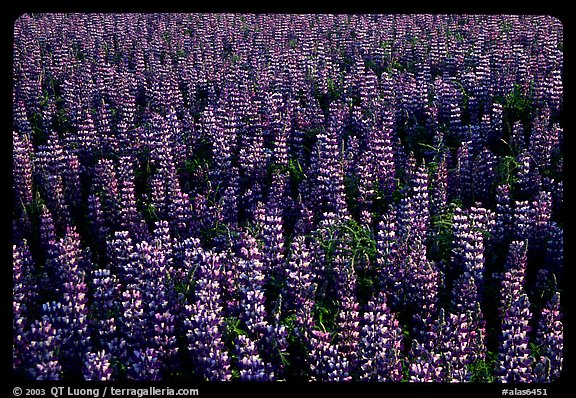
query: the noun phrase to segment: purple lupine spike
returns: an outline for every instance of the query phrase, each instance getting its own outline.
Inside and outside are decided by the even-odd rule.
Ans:
[[[543,190],[550,192],[552,196],[552,212],[554,215],[558,214],[562,214],[563,208],[563,185],[564,187],[563,181],[559,181],[556,179],[551,179],[547,177],[543,177]]]
[[[349,374],[349,364],[339,352],[339,346],[331,343],[331,337],[330,333],[322,332],[314,329],[311,334],[308,361],[310,369],[310,381],[322,381],[343,382],[352,380]]]
[[[64,283],[69,282],[78,283],[82,283],[84,275],[79,268],[79,264],[82,259],[82,255],[80,245],[80,236],[73,227],[68,227],[65,236],[57,241],[54,245],[53,257],[46,262],[46,267],[49,272],[51,280],[55,290],[60,294],[67,291],[63,287]]]
[[[161,219],[165,219],[166,215],[166,207],[167,203],[166,196],[166,183],[165,176],[162,169],[160,170],[152,176],[149,181],[150,187],[150,202],[149,206],[153,209],[155,216]]]
[[[530,355],[529,342],[529,338],[528,334],[531,329],[529,323],[532,317],[532,313],[530,309],[530,303],[526,294],[516,296],[507,310],[502,321],[502,330],[501,339],[498,356],[495,369],[495,374],[499,382],[503,382],[524,383],[533,381],[533,376],[532,367],[533,359]]]
[[[563,101],[563,91],[562,74],[560,70],[556,69],[551,72],[548,78],[547,84],[548,86],[548,102],[551,109],[555,111],[560,111]]]
[[[336,131],[329,129],[318,134],[317,146],[314,155],[312,168],[316,181],[314,198],[317,203],[317,210],[321,212],[333,212],[337,214],[341,217],[346,217],[347,215],[344,192],[344,173],[342,163],[339,158],[340,151]]]
[[[179,313],[180,307],[177,302],[171,304],[170,300],[174,298],[172,292],[173,280],[176,276],[173,267],[172,244],[167,221],[156,222],[153,245],[145,241],[136,244],[135,260],[139,262],[140,274],[138,275],[139,284],[142,288],[142,298],[146,303],[145,307],[146,315],[146,333],[145,337],[148,341],[147,347],[154,350],[160,367],[164,372],[176,364],[178,350],[176,338],[176,318],[175,314]]]
[[[239,290],[240,294],[240,317],[244,322],[249,333],[254,336],[259,336],[267,325],[266,316],[266,311],[264,306],[265,300],[265,292],[263,288],[265,277],[264,267],[262,262],[257,256],[248,260],[241,259],[238,264],[238,269],[239,273],[238,280],[240,286]]]
[[[473,184],[473,180],[472,159],[470,151],[471,141],[461,143],[463,144],[458,148],[457,157],[457,172],[456,170],[459,197],[461,196],[464,205],[467,206],[471,204],[474,187]]]
[[[101,139],[100,139],[103,153],[109,152],[116,153],[118,147],[117,143],[113,138],[113,123],[111,111],[109,104],[102,99],[97,106],[96,123],[96,127]]]
[[[334,258],[332,262],[332,269],[329,273],[329,281],[335,297],[337,298],[339,302],[343,302],[346,298],[354,294],[356,290],[357,274],[354,268],[354,264],[344,251],[340,249],[336,249],[334,253]]]
[[[490,133],[488,137],[492,142],[501,139],[503,127],[503,105],[497,102],[493,102],[490,117]]]
[[[219,282],[220,274],[220,256],[212,252],[199,251],[200,263],[196,277],[196,298],[192,305],[185,305],[186,316],[184,324],[187,331],[188,345],[196,373],[205,380],[223,381],[231,379],[230,360],[222,338],[222,330],[224,323]]]
[[[469,323],[469,318],[464,314],[448,314],[445,347],[444,355],[448,370],[447,379],[448,382],[466,382],[470,380],[471,372],[467,369],[467,365],[471,364],[474,358],[469,354],[472,349],[473,337],[471,333],[475,332],[474,325]]]
[[[86,362],[84,363],[83,370],[84,379],[88,381],[106,381],[111,380],[112,376],[112,368],[110,363],[111,355],[103,350],[95,353],[91,352],[86,354]]]
[[[427,347],[414,339],[408,356],[408,377],[411,382],[442,382],[445,378],[445,371],[442,365],[442,360],[440,354],[431,352]]]
[[[531,205],[530,216],[532,227],[529,235],[531,247],[535,250],[542,250],[546,244],[548,232],[548,228],[552,215],[552,196],[550,192],[544,191],[540,191]]]
[[[521,121],[516,121],[512,128],[510,139],[510,144],[515,150],[519,152],[523,151],[526,147],[526,140],[524,134],[524,128]]]
[[[383,220],[378,224],[378,231],[376,239],[378,253],[377,260],[380,276],[380,283],[386,292],[395,291],[400,293],[389,298],[390,304],[395,308],[399,303],[402,290],[402,284],[404,272],[404,268],[400,266],[400,259],[398,250],[396,212],[393,208],[383,216]]]
[[[513,233],[514,239],[519,240],[523,240],[529,238],[531,233],[532,222],[530,209],[530,205],[528,201],[515,201],[514,204],[513,227]]]
[[[506,240],[509,236],[512,225],[513,211],[511,206],[510,193],[510,185],[499,185],[496,190],[496,220],[494,241],[499,244],[505,244]]]
[[[363,327],[360,331],[358,349],[359,381],[392,381],[396,382],[402,380],[402,362],[403,334],[395,314],[391,312],[386,303],[386,294],[382,292],[375,298],[368,302],[368,306],[361,323]]]
[[[94,170],[94,185],[99,195],[103,208],[107,210],[104,214],[106,222],[108,226],[116,226],[118,222],[117,218],[119,214],[120,203],[119,202],[119,184],[114,164],[110,159],[99,159]]]
[[[76,155],[72,153],[68,153],[66,156],[64,161],[66,166],[63,173],[64,195],[66,205],[74,212],[79,208],[81,200],[81,180],[80,182],[81,168],[80,161]]]
[[[147,348],[143,349],[136,349],[130,358],[127,367],[127,376],[129,380],[144,381],[153,381],[161,379],[160,369],[161,363],[158,357],[158,352],[152,348]]]
[[[407,259],[407,274],[404,283],[404,289],[406,296],[406,305],[413,311],[414,327],[414,331],[417,335],[424,333],[425,329],[430,318],[433,318],[437,310],[438,293],[441,277],[437,264],[431,261],[426,258],[425,247],[423,243],[419,243],[415,248],[415,253]]]
[[[122,360],[129,360],[131,353],[135,350],[141,349],[145,341],[146,323],[145,310],[141,292],[133,288],[126,288],[122,293],[120,299],[121,306],[119,318],[119,333],[122,340],[119,342],[120,347],[114,347]],[[125,349],[118,349],[124,345]]]
[[[265,363],[260,357],[255,343],[251,339],[244,335],[239,335],[235,341],[235,345],[237,360],[237,365],[239,372],[239,379],[242,381],[272,381],[274,378],[274,373],[269,363]]]
[[[463,311],[458,307],[454,314],[449,314],[449,321],[454,329],[454,336],[450,339],[450,343],[453,347],[450,352],[448,359],[456,362],[455,367],[459,369],[452,381],[469,381],[470,375],[465,368],[468,365],[473,364],[479,361],[485,360],[487,351],[486,344],[486,330],[484,316],[481,310],[480,302],[476,302],[472,309]]]
[[[337,341],[339,346],[339,351],[345,358],[349,365],[350,372],[352,372],[356,369],[358,356],[358,347],[360,339],[360,320],[361,320],[358,309],[359,305],[356,301],[353,296],[347,296],[343,298],[338,315],[337,327],[338,333]]]
[[[105,216],[99,195],[90,194],[87,199],[88,206],[87,213],[88,218],[92,235],[96,244],[96,249],[101,252],[105,251],[106,240],[108,237],[109,231],[105,223]]]
[[[488,230],[488,226],[493,224],[492,217],[486,215],[484,209],[472,207],[468,213],[459,208],[455,208],[454,219],[454,238],[452,252],[452,265],[456,271],[460,272],[465,271],[471,274],[474,278],[476,283],[482,283],[484,270],[484,242],[482,234]]]
[[[27,344],[27,350],[24,361],[27,367],[27,372],[32,379],[39,380],[59,380],[61,376],[61,367],[55,352],[58,345],[58,331],[46,320],[37,320],[31,325],[29,330],[23,337]]]
[[[414,155],[414,152],[411,151],[405,160],[405,180],[409,186],[410,187],[412,187],[416,185],[415,179],[416,177],[417,165],[417,161]]]
[[[277,284],[277,280],[280,276],[281,268],[284,262],[284,253],[285,249],[284,242],[284,238],[283,219],[281,209],[276,202],[272,202],[265,205],[262,221],[261,237],[264,243],[262,251],[263,256],[262,260],[264,264],[265,277],[268,282],[275,279]]]
[[[65,200],[64,193],[64,189],[62,177],[61,175],[48,174],[45,178],[44,185],[47,193],[46,198],[46,205],[51,211],[55,225],[58,231],[63,231],[68,225],[72,225],[72,221],[69,207]]]
[[[478,286],[474,278],[469,272],[465,271],[455,280],[453,288],[451,302],[453,308],[459,312],[472,311],[475,307],[475,305],[479,300]]]
[[[26,207],[32,200],[33,193],[32,188],[32,158],[33,148],[30,138],[27,134],[21,135],[13,131],[13,162],[14,178],[13,187],[15,196],[14,199],[14,203],[18,206]]]
[[[13,109],[15,131],[16,135],[20,136],[20,135],[29,137],[32,132],[32,127],[29,118],[28,118],[26,106],[24,102],[20,100],[14,102],[14,111]]]
[[[446,153],[442,153],[430,180],[430,215],[436,215],[444,213],[447,205],[447,192],[448,180],[447,157]]]
[[[274,371],[274,376],[272,378],[280,380],[284,376],[285,368],[284,358],[287,354],[288,342],[288,331],[285,325],[280,324],[279,315],[279,314],[272,314],[272,320],[266,327],[259,342],[259,351],[265,363],[269,363]]]
[[[540,369],[537,364],[534,371],[537,382],[551,382],[556,380],[560,377],[563,366],[563,323],[561,319],[560,304],[560,295],[557,291],[546,304],[539,318],[536,333],[535,344],[539,346],[541,357],[545,359],[548,368]]]
[[[25,328],[28,322],[28,315],[34,308],[35,302],[37,299],[37,286],[34,281],[32,271],[33,271],[34,263],[25,240],[21,245],[13,245],[13,349],[13,368],[19,368],[22,366],[26,349],[24,338]]]
[[[119,198],[121,206],[120,209],[120,228],[128,230],[133,230],[136,226],[136,224],[140,218],[136,205],[136,195],[134,183],[134,174],[133,165],[131,159],[127,157],[120,158],[119,173]]]
[[[414,204],[415,204],[414,209],[416,213],[416,217],[415,226],[418,231],[424,235],[429,227],[429,181],[427,167],[423,162],[416,171],[413,182],[412,192]]]
[[[288,313],[305,308],[311,309],[314,302],[316,287],[314,280],[314,273],[311,266],[312,256],[303,236],[297,236],[292,242],[290,250],[290,255],[287,267],[285,269],[286,290],[283,294],[284,298],[283,302]]]
[[[21,243],[13,246],[13,278],[14,284],[13,289],[14,297],[18,297],[17,301],[26,307],[26,310],[32,310],[38,303],[38,284],[35,273],[35,262],[29,248],[28,242],[24,239]]]
[[[520,192],[524,195],[531,196],[537,192],[540,186],[539,175],[535,169],[533,160],[528,150],[523,150],[518,156],[517,162],[518,160],[517,176],[518,180],[517,184]]]
[[[121,285],[118,281],[118,278],[107,269],[95,270],[92,273],[92,297],[93,299],[90,311],[97,320],[95,328],[98,332],[98,340],[102,347],[106,347],[110,353],[116,357],[122,354],[115,349],[119,347],[117,336],[117,316],[121,310],[120,297]]]
[[[63,303],[69,306],[73,312],[75,317],[74,322],[78,321],[78,326],[86,327],[87,303],[87,287],[85,281],[86,269],[83,267],[91,267],[88,259],[84,258],[86,252],[81,250],[80,236],[73,227],[69,227],[66,232],[65,236],[57,243],[57,257],[55,257],[50,265],[54,271],[55,282],[62,281],[63,288],[58,287],[54,290],[63,294]],[[88,338],[84,337],[87,343]]]
[[[502,287],[500,293],[500,315],[503,317],[510,306],[518,296],[520,294],[524,292],[524,287],[526,275],[527,259],[527,241],[513,241],[510,245],[502,279]]]
[[[530,135],[529,146],[528,150],[534,161],[535,165],[540,171],[550,166],[551,158],[551,153],[558,141],[558,135],[554,128],[549,128],[550,120],[550,109],[545,107],[541,111],[534,119],[533,128]]]
[[[305,347],[310,338],[310,331],[314,328],[313,310],[315,302],[315,295],[317,287],[316,274],[313,264],[314,260],[314,255],[312,251],[306,243],[304,237],[298,236],[294,240],[291,246],[289,261],[285,269],[286,291],[282,293],[285,298],[283,302],[284,306],[284,313],[289,316],[293,314],[295,315],[293,334]],[[297,356],[295,360],[302,360],[301,356]]]
[[[563,229],[555,222],[551,222],[548,232],[548,235],[546,243],[546,248],[545,263],[546,269],[555,274],[557,278],[561,278],[563,274],[564,264],[564,250]]]
[[[493,188],[495,180],[496,154],[495,156],[488,148],[484,148],[474,160],[473,166],[474,192],[476,200],[486,205],[489,204],[493,195]]]

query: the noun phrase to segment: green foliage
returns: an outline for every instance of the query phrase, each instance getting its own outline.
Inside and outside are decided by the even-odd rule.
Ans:
[[[353,266],[361,264],[369,265],[375,262],[377,251],[375,238],[371,229],[358,223],[356,220],[350,219],[333,226],[323,229],[324,238],[320,235],[317,236],[318,242],[323,249],[329,262],[333,260],[337,250],[348,254]]]
[[[516,170],[519,166],[519,164],[515,157],[511,155],[507,155],[499,159],[498,164],[496,168],[496,174],[498,177],[499,184],[506,184],[511,186],[515,185],[517,181]]]
[[[376,276],[369,273],[358,275],[356,283],[357,284],[358,298],[359,303],[367,303],[371,297],[375,294],[376,290]]]
[[[503,105],[503,114],[506,127],[507,125],[508,134],[511,133],[513,124],[517,121],[521,121],[525,125],[529,125],[532,119],[533,101],[534,82],[532,82],[529,89],[525,90],[521,85],[515,84],[512,90],[505,97],[499,96],[495,96],[494,101]]]
[[[127,368],[126,364],[120,358],[116,357],[112,357],[110,361],[110,365],[113,371],[113,375],[115,380],[122,380],[124,379],[126,374]]]
[[[496,354],[492,352],[488,352],[485,359],[481,360],[478,360],[471,364],[467,365],[468,370],[471,372],[471,382],[490,383],[495,382],[494,370],[495,364]]]
[[[507,95],[505,105],[508,110],[516,112],[519,115],[523,115],[530,112],[532,105],[531,93],[524,93],[520,85],[516,84],[511,92]]]
[[[26,213],[30,220],[37,220],[42,212],[43,207],[46,205],[45,201],[39,191],[35,189],[34,197],[33,195],[32,201],[25,206],[23,206],[23,212]]]
[[[189,55],[188,54],[184,49],[180,49],[174,53],[177,58],[185,58]]]
[[[357,216],[359,215],[359,204],[358,200],[359,194],[359,180],[357,175],[350,175],[346,174],[344,177],[344,187],[346,202],[350,211],[352,215]]]
[[[202,138],[194,144],[194,150],[191,156],[185,159],[183,164],[179,166],[178,173],[181,177],[181,181],[183,189],[188,189],[193,187],[200,191],[208,186],[208,172],[211,166],[213,157],[211,142],[206,138]]]
[[[191,174],[195,174],[199,170],[203,168],[209,168],[210,160],[201,156],[194,156],[193,158],[189,158],[185,160],[181,171],[185,173]]]
[[[236,338],[240,335],[248,335],[247,331],[242,328],[242,321],[237,317],[232,316],[230,317],[226,317],[224,321],[223,340],[230,342],[234,342]]]
[[[314,305],[313,316],[315,320],[316,328],[325,332],[329,332],[333,337],[337,329],[336,324],[339,306],[337,302],[333,300],[324,300],[326,301],[317,300]]]
[[[228,242],[233,242],[239,238],[239,232],[230,228],[227,224],[221,223],[217,221],[215,224],[207,228],[202,229],[198,231],[200,240],[205,248],[213,247],[215,241],[220,240],[217,238],[224,238]]]
[[[510,33],[512,29],[512,22],[508,20],[505,20],[501,22],[500,26],[500,30],[504,33]]]
[[[159,220],[156,207],[151,203],[144,203],[143,206],[143,216],[149,225],[152,225]]]
[[[165,42],[170,46],[171,42],[171,36],[169,31],[165,31],[162,33],[162,37]]]
[[[289,158],[288,164],[282,164],[273,162],[268,164],[267,169],[267,175],[270,177],[276,173],[281,173],[288,174],[292,182],[293,182],[297,185],[298,184],[308,177],[304,171],[302,166],[299,160],[294,158]]]
[[[442,260],[446,262],[450,261],[451,252],[454,235],[453,226],[453,220],[455,209],[462,204],[457,202],[452,202],[447,207],[445,212],[435,214],[431,214],[431,228],[433,232],[434,238],[429,241],[430,258],[436,261]]]
[[[433,146],[434,134],[426,127],[421,125],[417,125],[407,131],[405,139],[404,144],[408,153],[413,152],[416,159],[424,158],[423,150],[426,148],[431,149],[437,151],[440,149]]]
[[[238,63],[240,60],[240,55],[233,53],[230,57],[231,63],[234,64]]]
[[[402,378],[401,382],[410,382],[409,370],[409,366],[410,364],[408,359],[404,359],[402,362]]]
[[[542,354],[542,347],[539,345],[535,344],[531,342],[529,345],[530,347],[531,356],[535,358],[540,358],[540,357]]]

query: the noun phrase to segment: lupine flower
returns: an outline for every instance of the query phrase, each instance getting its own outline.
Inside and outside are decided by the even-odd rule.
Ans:
[[[32,200],[33,191],[32,190],[32,160],[31,158],[33,149],[28,135],[24,135],[20,136],[17,132],[13,132],[13,158],[14,180],[15,204],[25,206],[29,204]]]
[[[408,365],[408,370],[409,380],[413,382],[440,382],[445,380],[445,371],[442,365],[442,360],[440,354],[434,353],[430,351],[423,345],[416,340],[413,340],[409,356],[412,359]]]
[[[358,346],[359,379],[363,381],[400,381],[402,377],[402,360],[403,334],[395,314],[391,312],[386,303],[386,296],[383,292],[370,301],[361,323],[362,327],[359,334],[360,340]]]
[[[13,124],[13,368],[18,375],[30,379],[158,380],[190,376],[205,380],[352,380],[464,382],[484,377],[476,372],[491,361],[486,348],[501,336],[495,375],[501,381],[556,381],[562,368],[562,313],[556,293],[563,282],[563,181],[563,26],[550,16],[421,15],[82,14],[22,14],[14,24],[12,76]],[[483,310],[496,313],[501,322],[484,321]],[[413,341],[409,350],[401,349],[406,337]]]
[[[563,230],[554,222],[552,221],[548,232],[548,236],[546,244],[546,251],[545,262],[547,269],[554,273],[559,278],[561,277],[564,263],[563,250],[564,246],[563,237]]]
[[[93,380],[104,381],[111,380],[112,373],[112,369],[110,363],[111,355],[107,354],[104,350],[96,353],[88,353],[87,356],[86,361],[84,365],[83,372],[85,380]]]
[[[525,284],[527,261],[527,246],[526,241],[513,241],[510,245],[508,255],[505,266],[500,293],[500,314],[504,316],[510,305],[517,299],[518,295],[523,293]]]
[[[285,312],[290,313],[294,312],[296,315],[296,323],[295,332],[306,337],[312,327],[312,313],[317,285],[314,281],[314,272],[311,265],[312,257],[303,237],[300,236],[295,238],[291,246],[291,254],[288,264],[285,268],[286,289],[283,302],[285,306]]]
[[[506,312],[502,321],[502,332],[497,362],[496,363],[495,373],[499,381],[504,383],[507,382],[524,383],[533,381],[532,364],[533,360],[530,354],[528,333],[530,332],[531,328],[529,324],[532,314],[529,307],[530,305],[527,295],[523,294],[514,300]]]
[[[160,371],[161,363],[159,360],[157,350],[150,348],[146,348],[145,350],[139,349],[135,350],[133,355],[129,360],[129,364],[127,367],[127,375],[129,379],[134,380],[146,381],[151,380],[160,380],[161,376]]]
[[[340,351],[345,357],[352,371],[356,368],[356,364],[358,355],[358,346],[360,339],[360,316],[358,310],[359,306],[352,296],[347,296],[343,298],[341,307],[338,316],[338,340]]]
[[[27,370],[32,378],[38,380],[60,380],[62,369],[57,357],[56,352],[58,344],[58,331],[45,319],[40,321],[35,321],[30,327],[29,331],[23,335],[23,339],[27,342],[27,351],[24,357],[24,362],[28,368]]]
[[[310,339],[309,363],[311,376],[309,381],[350,381],[349,369],[349,365],[347,361],[339,352],[338,345],[334,345],[330,342],[331,338],[330,334],[314,330]]]
[[[534,372],[538,382],[548,382],[557,380],[560,376],[563,365],[563,324],[561,319],[560,306],[560,294],[556,292],[547,303],[540,316],[538,323],[535,342],[540,348],[540,353],[546,366],[543,368],[536,365]]]
[[[239,377],[241,381],[273,381],[274,373],[270,369],[270,365],[263,362],[258,353],[255,343],[244,335],[239,335],[235,343],[236,351],[236,355],[238,359]]]
[[[223,324],[222,307],[220,301],[220,285],[218,280],[220,275],[219,262],[221,257],[211,252],[200,252],[201,262],[198,270],[194,303],[185,307],[186,318],[184,322],[186,328],[192,361],[199,376],[207,380],[220,381],[229,380],[231,377],[229,356],[222,340],[222,330]]]

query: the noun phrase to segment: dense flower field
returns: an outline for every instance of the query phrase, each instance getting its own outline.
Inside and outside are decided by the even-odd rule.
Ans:
[[[563,334],[561,297],[563,258],[562,102],[563,34],[561,23],[551,17],[431,15],[37,14],[21,16],[14,25],[13,94],[13,368],[19,377],[34,379],[95,380],[242,380],[551,382],[559,378],[562,367]]]

